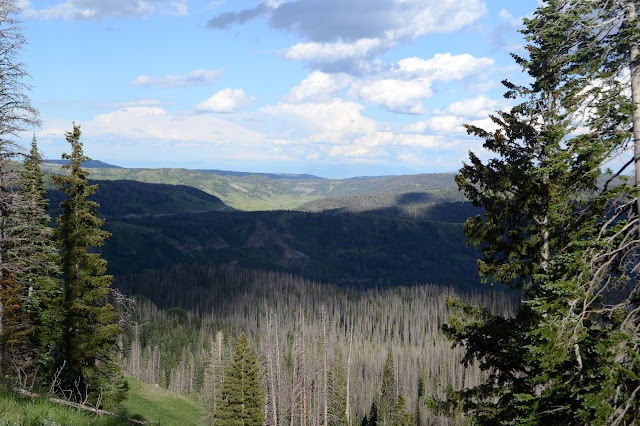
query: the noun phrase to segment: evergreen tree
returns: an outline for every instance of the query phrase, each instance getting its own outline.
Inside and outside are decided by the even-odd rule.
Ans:
[[[452,393],[444,407],[461,406],[479,424],[631,424],[637,422],[639,410],[640,373],[637,295],[638,239],[637,189],[626,186],[610,187],[611,179],[602,187],[597,186],[603,164],[627,146],[631,137],[629,129],[638,104],[624,95],[620,61],[629,45],[602,45],[612,33],[625,34],[632,43],[638,39],[637,17],[625,22],[615,31],[611,11],[623,3],[633,7],[636,2],[587,2],[551,0],[539,8],[533,18],[525,21],[529,58],[515,58],[535,81],[530,87],[518,87],[507,82],[507,97],[525,99],[521,104],[492,118],[500,129],[492,133],[470,126],[468,131],[486,140],[484,146],[496,156],[483,164],[473,153],[456,180],[474,204],[485,208],[485,217],[472,218],[464,225],[469,241],[481,250],[480,272],[486,282],[499,283],[523,290],[525,298],[514,318],[493,315],[488,311],[454,300],[449,325],[444,329],[454,341],[466,347],[465,363],[477,360],[489,376],[486,384]],[[623,175],[625,168],[640,160],[636,155],[613,176]]]
[[[398,398],[397,403],[393,407],[391,411],[391,417],[390,424],[394,426],[413,426],[416,424],[413,415],[407,411],[406,402],[403,396],[401,394]]]
[[[396,403],[396,391],[395,372],[393,351],[390,346],[385,362],[383,370],[382,382],[380,392],[380,403],[377,412],[377,416],[379,416],[381,424],[389,424],[392,409]]]
[[[58,261],[58,253],[53,241],[52,230],[49,226],[51,219],[47,212],[48,204],[46,197],[47,192],[44,188],[44,174],[40,168],[42,161],[34,135],[31,150],[24,161],[20,181],[20,190],[21,202],[17,207],[12,220],[12,233],[13,243],[8,255],[19,282],[25,302],[24,310],[28,312],[34,328],[33,343],[38,350],[41,364],[45,366],[44,372],[39,373],[40,377],[51,378],[51,360],[44,355],[50,350],[51,342],[55,341],[59,330],[55,325],[60,318],[56,318],[57,308],[61,302],[60,281],[56,278],[59,274]]]
[[[250,348],[247,336],[243,333],[236,342],[234,354],[226,369],[220,397],[218,401],[214,425],[262,425],[264,418],[265,397],[260,378],[260,371],[255,352]]]
[[[60,265],[63,283],[63,299],[61,305],[62,329],[60,348],[65,367],[62,373],[62,390],[73,390],[75,398],[84,398],[87,394],[93,403],[100,402],[107,405],[119,402],[126,397],[126,388],[116,361],[116,339],[122,332],[117,321],[117,314],[112,305],[106,302],[113,277],[105,275],[107,262],[94,249],[101,246],[109,233],[100,229],[103,223],[97,216],[98,204],[88,199],[98,189],[96,185],[89,185],[86,172],[81,168],[81,164],[88,159],[83,152],[80,127],[74,124],[73,131],[67,132],[66,137],[72,148],[72,154],[63,154],[63,158],[71,161],[62,168],[69,171],[69,175],[52,177],[67,198],[60,204],[64,211],[58,219],[59,226],[55,233],[60,249]]]

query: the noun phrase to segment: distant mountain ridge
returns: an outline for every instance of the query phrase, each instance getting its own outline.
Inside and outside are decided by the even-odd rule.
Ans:
[[[119,166],[106,163],[99,160],[89,160],[82,163],[82,166],[88,168],[97,168],[118,169],[124,169],[124,167]],[[42,163],[56,164],[61,165],[68,164],[69,160],[45,159]]]
[[[279,174],[277,179],[261,174],[246,174],[242,172],[233,172],[224,176],[216,173],[185,169],[159,168],[155,169],[107,168],[91,168],[90,173],[91,179],[104,180],[132,180],[141,182],[191,186],[219,198],[224,203],[234,208],[247,211],[264,210],[284,210],[298,209],[306,203],[331,197],[358,196],[394,193],[394,194],[451,190],[458,191],[453,173],[448,173],[355,178],[347,179],[328,179],[322,178],[304,179],[297,175],[293,178],[286,174]],[[46,173],[66,173],[57,163],[45,163],[43,168]],[[328,206],[320,209],[346,207],[345,204]],[[305,206],[304,210],[319,210]]]
[[[240,177],[256,175],[264,176],[268,177],[272,179],[310,179],[314,180],[319,179],[326,179],[321,177],[309,174],[278,173],[270,173],[248,172],[231,171],[214,169],[194,169],[200,172],[211,173],[222,176],[227,176]]]

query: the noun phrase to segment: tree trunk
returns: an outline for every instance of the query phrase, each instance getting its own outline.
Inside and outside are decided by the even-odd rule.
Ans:
[[[632,99],[636,107],[633,116],[634,158],[635,162],[634,172],[635,174],[635,187],[640,189],[640,56],[640,49],[637,43],[632,43],[630,47],[630,72]],[[627,0],[625,5],[626,7],[626,15],[625,19],[627,22],[632,21],[636,18],[637,14],[634,0]],[[640,198],[636,201],[638,224],[638,231],[640,239]]]

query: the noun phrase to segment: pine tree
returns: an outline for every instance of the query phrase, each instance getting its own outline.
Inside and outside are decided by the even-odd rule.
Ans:
[[[262,425],[264,418],[265,397],[260,378],[260,371],[255,352],[250,348],[247,336],[243,333],[237,340],[233,357],[226,369],[220,397],[218,401],[214,424],[219,425]]]
[[[16,208],[12,221],[12,245],[8,255],[25,300],[25,311],[28,312],[34,328],[34,334],[31,338],[39,353],[40,363],[45,366],[44,372],[39,373],[40,377],[50,378],[52,373],[51,368],[52,361],[46,355],[59,330],[55,325],[60,318],[56,317],[57,307],[61,302],[60,281],[56,278],[59,274],[58,261],[58,253],[53,241],[52,230],[49,226],[51,219],[47,212],[48,204],[46,197],[47,192],[44,188],[44,173],[39,169],[42,161],[34,135],[31,150],[24,161],[20,181],[20,192],[21,202]]]
[[[390,424],[391,412],[392,409],[396,403],[396,391],[395,372],[393,351],[390,346],[383,370],[382,382],[380,392],[380,403],[377,412],[377,416],[379,417],[382,424]]]
[[[393,407],[391,411],[391,417],[390,424],[394,426],[414,426],[416,422],[412,414],[407,411],[406,402],[403,396],[401,394],[398,398],[397,403]]]
[[[636,18],[615,23],[611,18],[619,5],[634,6],[635,2],[588,2],[550,0],[538,9],[533,19],[525,20],[529,58],[515,57],[535,82],[527,88],[507,83],[507,97],[524,101],[507,112],[499,112],[493,119],[500,129],[492,133],[471,126],[467,130],[485,140],[485,146],[495,157],[483,164],[473,153],[457,178],[458,184],[474,204],[485,208],[485,216],[468,220],[464,229],[471,243],[481,251],[480,272],[486,282],[503,284],[523,291],[524,299],[514,318],[503,317],[459,301],[451,302],[453,312],[445,331],[455,342],[465,345],[467,363],[477,360],[489,376],[486,384],[452,393],[445,407],[460,406],[479,424],[634,424],[639,418],[640,368],[637,297],[638,214],[636,209],[638,190],[625,185],[613,186],[610,178],[602,188],[598,183],[604,163],[626,148],[632,135],[629,129],[639,105],[625,94],[620,64],[628,60],[629,44],[618,37],[623,33],[632,45],[640,37]],[[640,162],[640,155],[627,162],[613,177],[621,176],[629,165]],[[601,44],[616,38],[618,45]]]
[[[94,249],[101,246],[109,233],[100,229],[103,223],[97,216],[98,204],[88,199],[99,188],[88,183],[87,174],[80,165],[88,159],[83,152],[80,127],[74,124],[73,131],[67,132],[66,137],[72,148],[72,154],[63,154],[63,158],[71,161],[62,167],[70,172],[65,176],[53,176],[54,180],[67,197],[61,204],[63,212],[58,220],[59,226],[55,232],[61,253],[60,267],[63,278],[63,298],[61,306],[62,328],[60,347],[62,358],[66,363],[61,377],[63,390],[73,390],[75,398],[84,398],[88,395],[91,402],[108,405],[119,402],[126,397],[126,389],[116,359],[117,336],[122,332],[117,321],[117,314],[112,305],[106,302],[113,277],[105,275],[107,262]]]

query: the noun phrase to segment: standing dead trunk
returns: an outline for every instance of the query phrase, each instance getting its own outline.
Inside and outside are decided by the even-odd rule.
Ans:
[[[634,161],[635,187],[640,189],[640,48],[637,42],[633,42],[630,47],[630,71],[632,99],[636,107],[633,116]],[[625,4],[626,10],[625,20],[628,22],[635,20],[637,15],[635,4],[634,0],[627,0]],[[637,212],[639,239],[640,237],[640,197],[636,202]]]
[[[353,323],[351,323],[350,338],[349,348],[347,360],[346,388],[346,404],[345,413],[346,419],[348,424],[351,424],[350,417],[350,380],[351,358],[352,353],[353,333]]]

